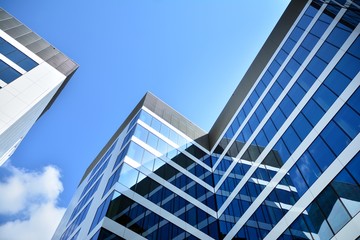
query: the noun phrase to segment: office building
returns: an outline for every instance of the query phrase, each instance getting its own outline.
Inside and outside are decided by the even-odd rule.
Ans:
[[[297,1],[293,0],[289,5],[209,132],[205,132],[148,92],[88,168],[53,238],[60,239],[250,239],[355,239],[360,235],[360,88],[360,24],[360,1]],[[198,109],[202,114],[206,116],[206,109]]]
[[[77,68],[77,64],[56,49],[4,10],[0,8],[0,166],[10,157],[35,122],[52,104]]]

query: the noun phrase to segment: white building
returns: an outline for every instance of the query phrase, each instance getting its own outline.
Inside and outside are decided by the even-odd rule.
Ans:
[[[20,143],[35,122],[51,105],[76,70],[78,65],[60,52],[43,39],[33,32],[27,27],[5,11],[0,8],[0,166],[8,159]]]

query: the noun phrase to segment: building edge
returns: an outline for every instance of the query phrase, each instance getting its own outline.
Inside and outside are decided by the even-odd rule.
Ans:
[[[216,120],[215,121],[209,132],[209,145],[211,150],[215,146],[216,142],[228,125],[251,89],[269,61],[290,29],[307,2],[304,0],[297,0],[295,1],[291,1],[272,31],[248,69]]]

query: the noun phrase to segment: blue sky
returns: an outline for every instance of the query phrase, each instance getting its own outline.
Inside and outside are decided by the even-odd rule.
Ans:
[[[288,0],[271,1],[267,0],[251,1],[180,0],[166,1],[162,0],[132,1],[128,0],[84,1],[13,0],[9,1],[0,0],[0,6],[9,12],[80,65],[78,70],[49,111],[40,118],[26,137],[5,168],[0,169],[0,187],[9,182],[9,176],[20,176],[28,174],[35,177],[54,176],[54,185],[58,192],[52,198],[54,207],[63,210],[68,204],[86,168],[145,93],[150,91],[203,129],[209,130],[289,2]],[[0,217],[0,224],[18,217],[23,220],[30,216],[19,213]]]

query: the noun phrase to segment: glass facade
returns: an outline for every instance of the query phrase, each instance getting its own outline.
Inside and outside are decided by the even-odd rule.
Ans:
[[[339,236],[358,237],[347,233],[360,234],[359,229],[351,228],[360,210],[360,133],[360,41],[359,32],[360,8],[358,3],[349,1],[308,1],[266,66],[257,79],[219,139],[209,148],[187,134],[171,120],[180,116],[166,116],[165,110],[160,114],[144,105],[136,111],[113,143],[98,160],[79,187],[79,197],[75,199],[75,207],[69,210],[65,232],[66,237],[81,236],[85,239],[313,239],[328,239]],[[81,224],[84,213],[90,204],[91,214],[85,223]]]

